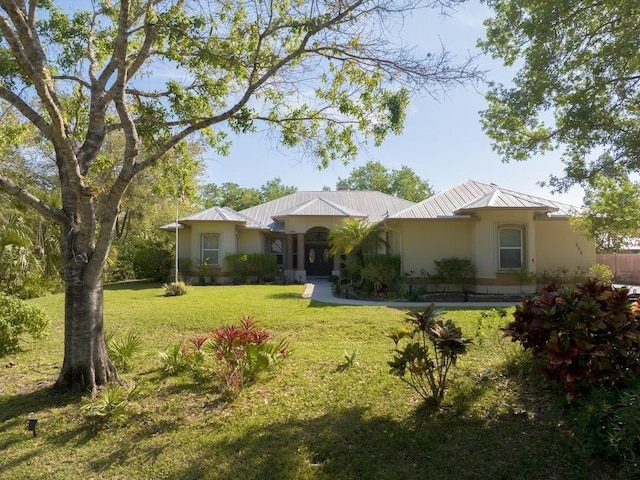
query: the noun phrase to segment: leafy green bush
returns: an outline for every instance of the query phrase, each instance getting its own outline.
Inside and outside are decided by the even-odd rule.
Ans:
[[[449,257],[434,261],[436,269],[436,275],[432,278],[442,284],[448,284],[456,286],[463,292],[467,292],[471,290],[475,282],[476,268],[470,258]]]
[[[225,263],[227,271],[231,274],[233,283],[238,284],[245,284],[249,275],[257,275],[257,282],[266,281],[271,281],[275,276],[277,272],[277,260],[275,255],[268,253],[254,253],[250,254],[230,254],[225,257]]]
[[[640,342],[639,303],[632,307],[629,302],[628,289],[615,289],[593,278],[574,287],[561,287],[557,282],[545,286],[540,294],[530,299],[524,299],[513,314],[514,318],[504,329],[504,334],[521,343],[524,348],[543,360],[545,375],[563,385],[570,399],[599,385],[611,387],[640,374]]]
[[[589,277],[597,279],[606,285],[612,285],[614,278],[614,274],[609,266],[604,264],[593,264],[589,269]]]
[[[574,406],[571,423],[576,438],[580,439],[580,443],[590,456],[602,456],[619,463],[620,470],[617,478],[637,478],[637,474],[640,470],[640,382],[636,381],[626,388],[610,390],[601,387],[593,390],[590,394],[579,398]]]
[[[254,253],[248,255],[249,272],[257,275],[257,282],[259,283],[263,281],[272,281],[275,277],[277,273],[277,259],[275,255],[270,253]]]
[[[17,298],[0,293],[0,357],[14,352],[18,350],[20,336],[24,333],[29,333],[34,339],[39,339],[44,337],[46,330],[49,325],[49,321],[44,311],[36,307],[32,306]]]
[[[410,386],[426,401],[433,401],[436,405],[440,404],[444,397],[448,373],[450,369],[456,362],[459,355],[466,353],[467,345],[470,341],[464,337],[460,328],[451,320],[444,321],[440,318],[442,313],[436,310],[433,302],[422,312],[408,312],[406,321],[410,324],[410,328],[401,328],[386,335],[395,343],[394,358],[387,364],[391,367],[389,372]]]
[[[224,262],[225,262],[226,270],[230,273],[234,284],[245,284],[249,273],[249,258],[247,254],[231,254],[226,256]]]
[[[372,254],[365,256],[365,265],[362,271],[365,284],[370,284],[375,292],[379,294],[383,293],[394,285],[400,277],[401,261],[399,255]]]
[[[165,292],[164,296],[177,296],[186,295],[188,291],[188,285],[183,281],[179,281],[177,282],[173,282],[162,285]]]
[[[128,239],[124,242],[114,242],[112,257],[105,270],[105,274],[108,281],[118,281],[136,279],[142,279],[163,280],[167,279],[173,267],[173,250],[166,240],[133,237]]]

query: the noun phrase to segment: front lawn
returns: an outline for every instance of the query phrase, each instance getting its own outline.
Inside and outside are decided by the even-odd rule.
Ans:
[[[330,306],[303,299],[301,285],[191,287],[187,296],[165,298],[160,285],[131,283],[109,286],[105,292],[105,327],[120,339],[133,332],[142,338],[145,352],[121,378],[138,383],[140,394],[129,407],[127,416],[99,429],[82,414],[78,395],[48,395],[62,363],[62,295],[35,299],[31,303],[45,308],[53,322],[47,340],[25,340],[23,352],[0,360],[0,478],[7,479],[342,479],[617,479],[616,470],[604,461],[589,457],[569,426],[570,411],[561,400],[563,394],[540,379],[517,346],[502,339],[498,329],[506,322],[495,315],[481,316],[482,309],[455,310],[448,314],[474,342],[451,374],[450,387],[439,411],[429,410],[409,388],[387,372],[393,343],[384,333],[403,324],[404,311],[385,307]],[[286,360],[259,378],[257,383],[243,390],[232,404],[224,404],[209,381],[195,381],[191,375],[162,376],[158,352],[189,335],[204,333],[219,325],[235,323],[247,312],[278,339],[287,339],[293,352]],[[38,418],[37,437],[25,430],[29,416]],[[345,363],[345,353],[357,352],[351,368],[338,368]]]

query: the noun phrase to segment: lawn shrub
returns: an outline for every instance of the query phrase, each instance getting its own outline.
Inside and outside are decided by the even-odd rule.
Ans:
[[[370,285],[371,290],[378,294],[386,293],[390,288],[394,286],[400,277],[401,263],[399,255],[374,254],[365,256],[365,267],[361,270],[365,285]]]
[[[571,425],[576,437],[580,438],[587,454],[592,457],[604,457],[617,463],[619,468],[619,478],[636,478],[640,468],[640,381],[636,381],[624,388],[611,390],[600,387],[594,389],[590,394],[579,398],[572,407]]]
[[[171,296],[177,296],[186,295],[188,291],[188,285],[183,281],[179,281],[177,282],[173,282],[163,285],[164,295],[168,297]]]
[[[226,256],[224,260],[226,269],[231,274],[232,282],[235,284],[242,284],[246,283],[249,273],[249,256],[246,254],[231,254]]]
[[[558,382],[565,388],[569,400],[599,385],[609,388],[637,376],[640,371],[640,325],[638,321],[640,302],[633,306],[629,303],[628,289],[615,289],[595,279],[591,279],[572,287],[552,283],[545,286],[540,294],[532,298],[525,298],[513,314],[514,318],[503,330],[505,335],[518,342],[535,356],[543,360],[545,376]]]
[[[34,306],[28,304],[18,298],[0,293],[0,357],[18,351],[20,336],[24,333],[29,333],[34,339],[39,339],[44,337],[49,325],[49,320],[44,311]]]
[[[461,330],[453,321],[441,319],[442,312],[435,309],[433,302],[422,312],[408,312],[406,320],[409,324],[409,328],[404,327],[387,334],[394,342],[395,346],[393,359],[389,362],[390,372],[415,390],[424,400],[433,402],[438,406],[443,399],[447,386],[447,376],[451,366],[455,365],[459,355],[464,354],[470,341],[464,337]]]
[[[172,346],[161,354],[162,368],[166,374],[176,374],[185,370],[189,370],[200,377],[213,377],[217,382],[223,397],[228,400],[235,398],[244,387],[254,382],[259,373],[270,368],[288,356],[290,352],[286,341],[270,342],[271,336],[267,330],[259,327],[253,317],[244,314],[239,325],[219,326],[206,335],[199,335],[192,337],[182,344]]]
[[[468,258],[453,257],[449,257],[434,261],[436,272],[432,279],[441,284],[453,285],[463,292],[467,292],[471,290],[475,282],[476,268],[472,260]]]

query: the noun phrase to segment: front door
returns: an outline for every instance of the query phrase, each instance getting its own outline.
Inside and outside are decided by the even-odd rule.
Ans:
[[[331,276],[333,264],[333,259],[329,254],[329,248],[327,240],[328,230],[320,227],[309,230],[305,237],[305,265],[307,276]]]

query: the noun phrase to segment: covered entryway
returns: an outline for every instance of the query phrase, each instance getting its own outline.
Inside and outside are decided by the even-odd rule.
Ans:
[[[329,230],[323,227],[314,227],[305,234],[305,265],[307,276],[330,276],[333,268],[333,257],[329,256],[328,236]]]

